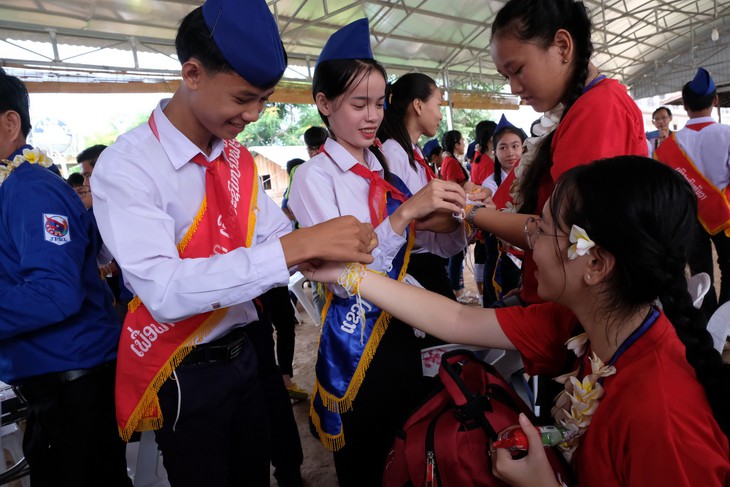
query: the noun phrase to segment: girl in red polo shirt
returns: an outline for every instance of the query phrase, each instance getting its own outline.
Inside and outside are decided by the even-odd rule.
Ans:
[[[539,217],[528,220],[525,238],[534,253],[538,294],[544,303],[523,307],[488,309],[463,306],[436,295],[369,272],[354,286],[363,297],[404,322],[451,342],[520,351],[527,373],[553,377],[565,386],[551,411],[555,424],[569,430],[574,437],[561,447],[575,469],[578,485],[607,487],[682,486],[724,487],[730,484],[730,452],[727,435],[730,430],[730,371],[713,345],[703,314],[692,305],[684,271],[695,225],[696,201],[688,183],[673,169],[649,158],[622,156],[574,168],[563,174]],[[514,486],[558,486],[537,433],[523,416],[520,421],[529,441],[528,456],[515,461],[507,450],[491,448],[491,467],[495,475]],[[316,270],[317,279],[334,280],[343,272],[341,263]]]

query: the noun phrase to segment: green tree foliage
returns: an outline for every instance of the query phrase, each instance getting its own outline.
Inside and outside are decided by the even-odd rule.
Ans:
[[[303,145],[302,135],[307,128],[314,125],[323,125],[315,105],[306,105],[275,103],[264,110],[261,114],[258,121],[247,126],[237,139],[245,146],[296,145]]]

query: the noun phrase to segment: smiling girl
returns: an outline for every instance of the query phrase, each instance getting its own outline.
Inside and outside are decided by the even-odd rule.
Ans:
[[[541,211],[541,218],[529,219],[524,238],[534,252],[539,296],[547,302],[526,307],[486,309],[460,305],[423,290],[367,272],[355,286],[365,299],[387,310],[400,319],[450,342],[520,351],[527,372],[551,377],[565,385],[552,410],[554,423],[573,432],[574,438],[560,446],[572,461],[580,486],[629,487],[668,485],[676,487],[723,487],[730,481],[730,452],[727,435],[730,430],[730,370],[714,347],[703,314],[692,306],[684,271],[693,236],[696,202],[692,190],[682,176],[667,166],[647,158],[628,156],[602,160],[566,171]],[[519,420],[530,442],[527,456],[515,461],[507,450],[491,448],[491,468],[497,476],[513,486],[554,487],[561,485],[552,472],[538,434],[524,417]],[[303,271],[324,281],[335,280],[342,271],[342,263]]]
[[[408,186],[389,170],[388,161],[376,146],[376,133],[382,121],[386,87],[386,70],[372,58],[367,19],[361,19],[343,28],[331,36],[318,59],[313,79],[313,96],[321,116],[330,133],[320,153],[298,168],[291,190],[289,205],[301,226],[306,227],[343,215],[351,215],[374,226],[378,241],[370,268],[402,280],[410,267],[411,250],[416,246],[430,248],[434,240],[427,230],[432,229],[452,233],[463,230],[451,216],[452,212],[460,212],[465,203],[465,191],[457,184],[433,179],[412,196]],[[413,330],[372,304],[344,294],[338,295],[328,292],[316,367],[316,381],[310,416],[313,427],[322,443],[334,453],[339,485],[379,485],[386,456],[396,432],[420,394],[422,378],[420,360],[421,339],[415,336]],[[414,220],[419,220],[417,232]]]

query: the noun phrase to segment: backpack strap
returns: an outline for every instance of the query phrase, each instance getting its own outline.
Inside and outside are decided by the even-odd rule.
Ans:
[[[485,383],[485,393],[471,391],[461,376],[464,367],[471,365],[480,366],[488,374],[499,377],[498,373],[494,367],[481,361],[472,352],[465,350],[456,350],[445,353],[442,357],[438,376],[444,387],[453,399],[456,417],[461,421],[473,421],[480,425],[492,441],[497,440],[497,433],[487,419],[484,413],[493,411],[492,400],[498,401],[517,413],[521,412],[520,408],[509,392],[499,384]]]

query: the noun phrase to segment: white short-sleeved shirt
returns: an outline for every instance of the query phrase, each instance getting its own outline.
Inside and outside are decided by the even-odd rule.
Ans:
[[[710,117],[690,118],[685,127],[676,133],[676,140],[680,146],[702,174],[719,190],[723,190],[730,182],[730,126],[714,123],[702,128],[698,131],[688,128],[693,125],[715,121]]]
[[[415,170],[411,165],[407,154],[399,143],[393,139],[388,139],[383,144],[382,151],[386,158],[390,171],[404,182],[412,194],[416,193],[428,184],[427,171],[417,162]],[[463,250],[468,243],[464,230],[460,227],[450,234],[444,234],[422,231],[417,232],[415,247],[413,253],[424,253],[431,252],[442,257],[449,257]],[[423,156],[419,148],[414,145],[413,149]]]
[[[96,164],[91,181],[95,216],[104,241],[123,270],[126,284],[142,301],[155,319],[161,322],[172,322],[223,307],[228,307],[228,313],[204,341],[212,341],[235,326],[252,322],[259,318],[252,300],[272,287],[286,285],[290,276],[279,238],[291,230],[290,221],[265,193],[260,183],[257,198],[256,221],[252,246],[205,258],[181,259],[176,248],[196,216],[205,194],[205,169],[190,160],[202,151],[167,120],[163,110],[169,100],[163,100],[153,111],[160,138],[159,142],[146,123],[119,137],[116,142],[104,151]],[[223,151],[223,141],[217,140],[207,160],[214,160]]]

